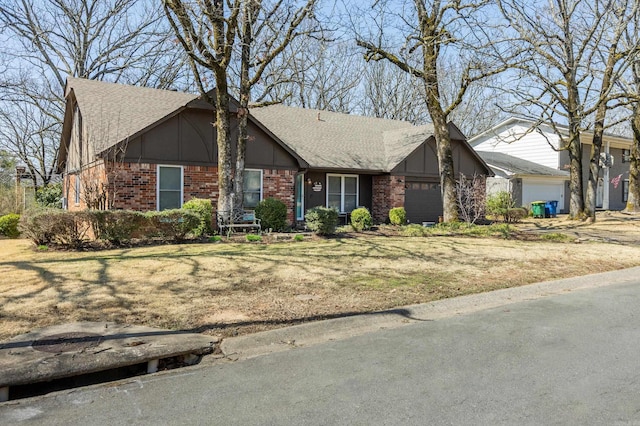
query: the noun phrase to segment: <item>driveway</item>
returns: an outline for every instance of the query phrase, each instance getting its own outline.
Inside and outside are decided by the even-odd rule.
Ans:
[[[596,222],[592,223],[581,221],[570,220],[567,215],[560,215],[556,218],[536,219],[530,218],[517,225],[521,230],[534,233],[548,233],[557,232],[565,234],[575,238],[577,242],[597,241],[602,242],[636,245],[640,245],[640,214],[628,214],[620,212],[609,211],[597,212]]]

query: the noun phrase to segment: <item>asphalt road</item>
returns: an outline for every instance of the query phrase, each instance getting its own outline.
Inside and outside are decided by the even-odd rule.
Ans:
[[[338,424],[361,425],[409,425],[440,424],[471,425],[498,424],[521,425],[615,425],[640,424],[640,280],[639,276],[636,282],[585,289],[468,314],[417,323],[391,330],[384,330],[350,338],[253,358],[149,376],[123,383],[91,387],[41,398],[8,403],[0,406],[0,424],[93,425],[185,425],[323,425]]]

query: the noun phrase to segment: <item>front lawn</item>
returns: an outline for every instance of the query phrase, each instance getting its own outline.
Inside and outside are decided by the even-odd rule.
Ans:
[[[38,251],[26,240],[0,239],[0,340],[43,326],[74,321],[111,321],[193,331],[222,336],[251,332],[313,320],[377,310],[541,281],[640,265],[640,246],[592,242],[578,244],[538,238],[513,239],[443,236],[414,237],[350,234],[346,237],[266,244],[254,243],[213,243],[170,245],[88,252]]]

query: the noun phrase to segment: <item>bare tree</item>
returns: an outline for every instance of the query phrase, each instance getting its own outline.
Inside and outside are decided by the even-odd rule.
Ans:
[[[624,210],[627,212],[636,212],[640,211],[640,63],[637,59],[633,64],[632,71],[633,79],[633,83],[627,86],[630,93],[634,94],[631,104],[632,110],[631,125],[633,140],[633,145],[630,151],[629,166],[629,182],[627,203]]]
[[[259,84],[266,69],[286,48],[291,42],[300,36],[308,33],[309,29],[303,26],[313,16],[316,0],[301,1],[223,0],[197,0],[189,3],[179,0],[164,0],[164,10],[177,38],[188,55],[197,85],[204,99],[215,107],[218,153],[219,195],[218,210],[227,214],[242,208],[244,163],[247,135],[247,122],[252,88]],[[230,81],[233,76],[233,66],[237,66],[239,73],[237,85],[240,105],[237,111],[238,125],[238,140],[236,144],[236,165],[232,164],[232,148],[230,126]],[[215,81],[215,93],[209,90],[206,77],[212,73]]]
[[[528,106],[530,113],[538,115],[538,124],[544,123],[553,127],[561,142],[557,149],[567,151],[570,163],[570,217],[578,219],[587,218],[595,219],[595,195],[600,166],[600,156],[608,102],[620,95],[613,93],[613,83],[627,66],[625,60],[631,50],[622,51],[619,47],[620,40],[635,13],[637,0],[610,1],[606,0],[550,0],[545,4],[530,4],[515,0],[497,0],[502,13],[516,33],[514,42],[523,47],[521,61],[507,86],[510,94],[519,100],[519,107]],[[581,132],[592,127],[590,120],[594,120],[594,136],[589,167],[589,179],[586,205],[584,195]],[[567,134],[559,127],[565,124],[569,127]]]
[[[308,37],[298,38],[285,49],[266,69],[259,84],[254,87],[254,101],[259,104],[281,103],[286,105],[345,113],[350,113],[357,110],[360,101],[359,90],[363,77],[363,61],[359,61],[352,45],[348,42],[337,40],[327,40],[328,35],[324,34],[323,39]]]
[[[364,87],[364,95],[362,112],[366,115],[383,118],[408,121],[415,124],[423,124],[430,121],[429,113],[426,107],[424,85],[420,81],[389,62],[375,62],[367,66],[362,74]]]
[[[498,49],[496,40],[486,32],[486,26],[475,21],[477,15],[488,2],[459,1],[451,2],[414,0],[405,2],[375,1],[377,16],[373,18],[379,33],[366,37],[361,34],[357,35],[356,44],[365,49],[365,58],[369,61],[387,60],[403,71],[419,79],[424,87],[427,108],[434,127],[443,205],[443,219],[448,222],[457,220],[458,216],[455,192],[455,179],[451,143],[447,125],[448,117],[462,101],[469,87],[475,82],[503,71],[507,67],[485,62],[490,58],[480,54],[486,47],[494,51]],[[440,70],[442,61],[454,61],[458,57],[458,65],[462,71],[457,91],[448,104],[442,94]],[[401,33],[404,39],[403,45],[399,49],[385,29],[394,26],[394,34]]]
[[[24,123],[24,129],[13,128],[29,138],[21,138],[22,147],[16,146],[16,141],[5,137],[0,140],[0,145],[14,152],[26,166],[36,185],[46,184],[52,179],[64,112],[63,90],[67,76],[145,85],[165,88],[173,86],[177,79],[185,78],[181,66],[183,52],[176,47],[166,29],[161,10],[142,0],[0,0],[0,36],[4,38],[0,52],[7,68],[0,78],[0,108],[5,119],[18,121],[27,109],[37,120]],[[36,122],[40,129],[32,129]]]
[[[486,178],[474,174],[470,179],[461,173],[456,185],[456,189],[457,201],[461,220],[467,223],[475,223],[479,220],[485,218],[486,198]]]

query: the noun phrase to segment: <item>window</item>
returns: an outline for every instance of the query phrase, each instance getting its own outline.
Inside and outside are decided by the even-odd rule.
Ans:
[[[262,170],[255,170],[245,169],[244,176],[243,190],[244,196],[243,202],[245,208],[255,208],[262,199]]]
[[[623,197],[623,202],[625,202],[625,204],[628,200],[629,186],[629,180],[624,180],[622,185]]]
[[[622,163],[625,163],[630,162],[630,156],[631,154],[630,149],[623,149],[622,152]]]
[[[181,166],[158,166],[158,170],[157,174],[158,178],[157,205],[157,209],[160,211],[168,209],[182,208],[183,192],[183,170]]]
[[[74,202],[76,205],[80,204],[81,187],[80,176],[81,175],[77,174],[75,176],[75,195]]]
[[[296,213],[296,220],[304,220],[304,174],[300,173],[296,175],[295,185]]]
[[[337,209],[340,213],[350,212],[356,208],[358,204],[358,175],[335,175],[327,174],[327,207],[331,207]]]

